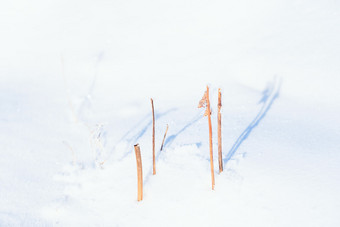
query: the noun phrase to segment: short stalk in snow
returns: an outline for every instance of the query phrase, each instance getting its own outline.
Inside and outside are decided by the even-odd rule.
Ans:
[[[160,150],[161,152],[163,149],[163,148],[165,140],[167,134],[168,128],[168,123],[166,129],[163,139],[162,144]]]
[[[138,191],[137,196],[137,200],[139,201],[143,200],[143,178],[142,167],[142,163],[140,149],[139,144],[138,144],[134,145],[134,147],[136,156],[137,168],[137,187]]]

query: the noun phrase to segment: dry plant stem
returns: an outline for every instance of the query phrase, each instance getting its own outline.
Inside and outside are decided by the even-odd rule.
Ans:
[[[134,145],[134,147],[136,156],[137,166],[137,183],[138,189],[137,200],[139,201],[143,200],[143,178],[142,167],[142,163],[140,149],[139,144],[138,144]]]
[[[223,172],[222,152],[222,146],[221,129],[221,106],[222,108],[221,99],[221,89],[219,89],[218,92],[218,113],[217,111],[218,119],[218,153],[219,169],[219,173]]]
[[[155,155],[155,121],[154,108],[153,99],[151,98],[152,109],[153,123],[153,135],[152,139],[153,147],[153,175],[156,175],[156,170]]]
[[[215,184],[214,172],[213,155],[213,151],[212,136],[212,132],[211,115],[210,103],[209,96],[209,88],[207,85],[207,107],[208,113],[209,131],[209,135],[210,153],[210,162],[211,168],[212,186],[212,190],[214,190]]]
[[[163,148],[166,136],[168,129],[168,123],[166,129],[163,139],[162,144],[160,150],[161,152],[163,149]]]

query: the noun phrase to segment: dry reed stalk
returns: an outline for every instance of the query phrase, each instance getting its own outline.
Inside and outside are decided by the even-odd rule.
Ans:
[[[137,168],[137,185],[138,190],[137,199],[138,201],[142,201],[143,199],[143,178],[142,167],[142,163],[140,149],[139,144],[138,144],[134,145],[134,147],[136,156]]]
[[[198,107],[199,108],[206,107],[206,110],[204,116],[208,116],[209,130],[209,136],[210,154],[210,164],[211,168],[212,186],[212,190],[214,190],[215,184],[214,170],[213,157],[213,153],[212,134],[212,130],[211,117],[211,113],[209,95],[209,88],[207,85],[207,89],[203,97],[200,101]]]
[[[168,123],[166,129],[163,139],[162,144],[160,150],[161,152],[163,149],[163,147],[167,133],[168,129]]]
[[[218,109],[217,113],[218,121],[218,153],[219,169],[219,173],[223,172],[222,152],[222,146],[221,129],[221,106],[222,108],[221,99],[221,89],[219,89],[218,92]]]
[[[153,123],[153,134],[152,138],[153,148],[153,175],[156,175],[156,165],[155,161],[156,163],[155,158],[155,121],[154,108],[153,99],[151,98],[152,109]]]
[[[213,152],[212,135],[212,131],[211,114],[210,104],[209,95],[209,88],[207,85],[207,107],[208,113],[209,131],[209,136],[210,154],[210,162],[211,168],[212,186],[212,190],[214,190],[215,184],[214,171],[213,156]]]

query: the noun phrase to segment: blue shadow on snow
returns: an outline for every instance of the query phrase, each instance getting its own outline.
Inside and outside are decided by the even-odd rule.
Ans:
[[[240,146],[248,137],[252,131],[260,122],[265,116],[266,114],[270,109],[275,100],[279,97],[279,95],[281,84],[281,80],[276,78],[275,78],[273,82],[269,83],[266,89],[262,92],[263,96],[259,102],[259,103],[263,103],[261,109],[257,115],[244,131],[241,134],[233,145],[228,154],[224,157],[223,161],[224,165],[231,159],[236,152]]]

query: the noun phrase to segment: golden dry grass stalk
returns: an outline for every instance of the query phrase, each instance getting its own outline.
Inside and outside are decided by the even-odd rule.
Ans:
[[[139,144],[138,144],[134,145],[134,146],[136,158],[137,168],[137,188],[138,190],[137,195],[137,199],[138,201],[142,201],[143,199],[143,178],[142,165],[141,154]]]

